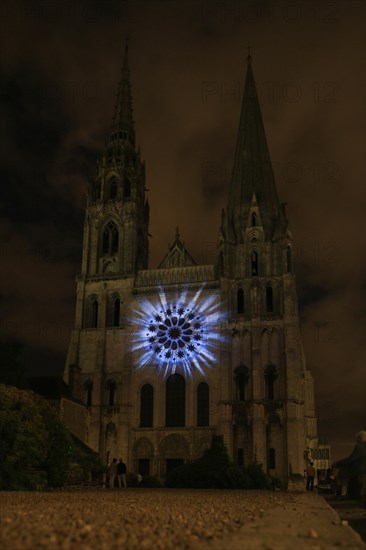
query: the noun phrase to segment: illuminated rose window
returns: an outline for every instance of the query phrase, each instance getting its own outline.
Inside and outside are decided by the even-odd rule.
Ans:
[[[187,308],[173,306],[164,311],[162,310],[151,319],[146,337],[151,349],[161,358],[165,357],[167,359],[176,362],[190,357],[190,353],[195,352],[199,348],[202,338],[203,330],[199,315],[196,315]]]
[[[187,290],[177,295],[170,301],[161,289],[158,295],[158,299],[155,303],[146,299],[142,299],[131,320],[135,327],[131,349],[136,352],[137,360],[137,369],[152,365],[166,374],[175,372],[176,368],[180,367],[186,375],[191,375],[195,368],[203,374],[203,367],[210,367],[216,360],[216,350],[218,343],[222,338],[218,329],[219,300],[215,294],[202,297],[202,288],[189,299]]]

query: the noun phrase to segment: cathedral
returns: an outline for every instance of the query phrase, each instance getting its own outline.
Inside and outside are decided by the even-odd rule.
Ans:
[[[145,165],[136,146],[127,51],[126,47],[112,126],[104,151],[100,154],[94,179],[89,184],[84,227],[82,265],[77,280],[76,314],[67,357],[64,378],[74,397],[85,404],[85,425],[79,431],[84,442],[99,453],[105,463],[122,456],[130,471],[163,479],[176,465],[198,459],[210,445],[214,434],[222,437],[233,461],[240,466],[260,462],[265,472],[289,482],[303,474],[309,452],[317,438],[312,374],[307,369],[301,340],[292,253],[293,242],[284,206],[279,199],[271,163],[250,56],[247,60],[246,78],[227,203],[218,222],[216,261],[214,265],[198,265],[184,245],[177,230],[174,241],[156,269],[149,269],[149,205],[145,196]]]

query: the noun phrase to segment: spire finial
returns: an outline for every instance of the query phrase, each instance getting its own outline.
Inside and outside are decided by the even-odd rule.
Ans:
[[[247,60],[249,64],[251,61],[251,49],[250,40],[248,43],[248,51]]]
[[[178,240],[180,239],[179,227],[177,225],[176,230],[175,239]]]
[[[125,39],[124,55],[122,71],[127,70],[128,70],[128,54],[129,38],[127,35]]]
[[[135,139],[132,109],[132,101],[130,79],[130,73],[128,65],[128,53],[129,39],[127,35],[125,39],[124,57],[120,75],[120,79],[117,92],[112,131],[110,137],[113,140],[117,139],[129,140],[133,146],[135,143]]]

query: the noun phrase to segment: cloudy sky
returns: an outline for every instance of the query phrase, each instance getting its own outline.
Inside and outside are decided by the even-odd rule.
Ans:
[[[329,437],[335,459],[350,453],[356,432],[366,428],[366,385],[364,331],[365,279],[364,226],[365,202],[365,3],[358,1],[162,1],[38,1],[4,0],[2,9],[1,164],[1,286],[0,290],[1,338],[16,338],[25,343],[25,361],[33,373],[62,373],[75,306],[75,276],[79,272],[87,179],[94,175],[96,161],[110,127],[125,38],[128,34],[136,135],[146,166],[148,194],[151,210],[150,267],[156,267],[173,239],[177,224],[186,246],[198,263],[213,263],[221,209],[226,204],[246,67],[247,46],[249,42],[266,131],[281,202],[287,202],[287,212],[296,245],[296,268],[305,354],[315,380],[320,433]]]

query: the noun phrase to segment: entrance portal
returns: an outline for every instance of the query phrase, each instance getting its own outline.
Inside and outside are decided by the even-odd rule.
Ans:
[[[184,459],[179,458],[175,458],[173,459],[167,459],[166,462],[166,474],[168,475],[171,471],[175,469],[181,465],[184,464]]]

